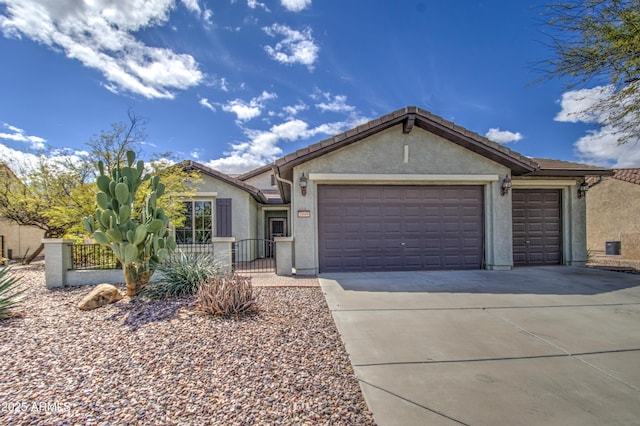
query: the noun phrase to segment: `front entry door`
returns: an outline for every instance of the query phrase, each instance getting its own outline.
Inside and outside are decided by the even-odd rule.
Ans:
[[[287,221],[286,218],[269,218],[269,239],[273,241],[275,237],[282,237],[286,236],[287,231],[286,226]]]

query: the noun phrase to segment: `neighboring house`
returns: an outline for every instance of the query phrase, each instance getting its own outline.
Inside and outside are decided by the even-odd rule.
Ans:
[[[0,216],[0,257],[15,259],[21,259],[32,253],[39,247],[44,236],[44,231],[36,227],[20,225],[14,222]],[[8,166],[4,163],[0,163],[0,179],[14,179],[18,182],[18,179]],[[4,185],[0,185],[1,190],[9,189]]]
[[[516,265],[584,265],[586,258],[586,200],[578,191],[586,176],[610,176],[611,170],[562,161],[529,158],[419,108],[407,107],[290,154],[269,165],[236,177],[227,176],[194,162],[182,163],[201,172],[205,180],[199,187],[193,201],[191,225],[176,230],[179,241],[207,242],[212,236],[232,236],[236,239],[272,239],[282,235],[290,237],[292,267],[298,275],[343,271],[490,269],[509,269]]]
[[[589,178],[590,187],[587,198],[587,235],[588,247],[593,254],[603,254],[618,255],[625,259],[632,260],[640,260],[640,169],[614,169],[614,175],[609,177],[595,178]]]

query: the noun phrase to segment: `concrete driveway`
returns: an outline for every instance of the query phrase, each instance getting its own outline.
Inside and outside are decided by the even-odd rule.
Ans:
[[[319,280],[369,406],[380,425],[571,425],[640,424],[640,275],[567,267],[516,268],[511,271],[470,271],[322,274]]]

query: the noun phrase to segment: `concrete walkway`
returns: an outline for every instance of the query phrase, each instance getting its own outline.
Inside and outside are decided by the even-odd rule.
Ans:
[[[566,267],[520,268],[505,272],[487,271],[333,274],[322,274],[319,280],[360,382],[366,400],[379,425],[573,425],[640,424],[640,275]]]

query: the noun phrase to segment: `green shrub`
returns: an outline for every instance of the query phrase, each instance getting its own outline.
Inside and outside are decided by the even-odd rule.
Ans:
[[[257,294],[254,290],[249,277],[240,276],[232,273],[226,273],[214,277],[202,282],[199,287],[197,294],[197,305],[199,311],[216,316],[220,316],[227,317],[233,315],[237,316],[242,313],[249,312],[255,307]]]
[[[25,289],[19,289],[17,284],[20,278],[9,274],[10,267],[0,267],[0,319],[5,319],[15,315],[15,311],[12,311],[23,301]]]
[[[175,297],[193,295],[197,292],[199,283],[217,275],[221,272],[219,263],[212,255],[207,253],[199,254],[189,254],[179,251],[178,254],[170,258],[158,267],[158,273],[161,279],[160,281],[149,284],[143,291],[143,295],[156,299],[165,299],[171,297]]]

